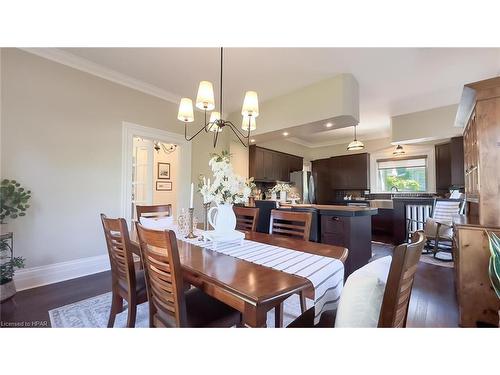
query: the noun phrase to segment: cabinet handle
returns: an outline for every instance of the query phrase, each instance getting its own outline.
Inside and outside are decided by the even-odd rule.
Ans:
[[[334,221],[338,221],[341,219],[338,217],[332,217],[331,219]]]

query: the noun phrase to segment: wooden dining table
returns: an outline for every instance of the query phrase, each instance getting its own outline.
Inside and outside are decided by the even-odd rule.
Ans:
[[[250,327],[266,327],[267,312],[280,304],[290,296],[301,291],[310,299],[314,299],[314,289],[312,283],[306,278],[290,274],[204,248],[202,241],[198,246],[178,239],[177,242],[184,279],[188,283],[202,290],[209,295],[225,303],[242,313],[243,325]],[[245,232],[245,238],[252,241],[338,259],[344,263],[347,258],[348,252],[346,248],[258,232]],[[130,235],[131,244],[134,253],[140,256],[139,242],[134,229]]]

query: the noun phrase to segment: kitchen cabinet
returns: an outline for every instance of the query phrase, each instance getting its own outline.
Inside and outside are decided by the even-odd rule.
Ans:
[[[448,192],[451,185],[451,150],[450,143],[441,144],[435,145],[435,151],[436,173],[436,189],[437,193],[443,195]]]
[[[314,180],[315,184],[315,188],[316,204],[328,204],[332,203],[335,198],[333,189],[331,183],[333,179],[330,159],[320,159],[318,160],[312,161],[312,173]]]
[[[465,180],[465,190],[467,202],[467,211],[469,216],[478,216],[479,225],[500,227],[500,187],[499,183],[500,177],[500,76],[487,80],[465,85],[461,101],[458,109],[456,122],[460,125],[466,124],[463,135]]]
[[[291,172],[302,171],[303,167],[303,158],[298,156],[293,155],[252,145],[249,148],[249,176],[254,178],[257,181],[267,182],[282,181],[289,181],[289,176]]]
[[[345,265],[345,279],[353,272],[367,264],[372,255],[371,250],[371,215],[351,216],[341,216],[336,214],[334,210],[330,211],[326,209],[320,211],[321,239],[321,243],[344,247],[348,248],[349,252]]]
[[[452,188],[458,188],[460,189],[464,187],[464,158],[463,137],[454,137],[448,143],[440,144],[435,146],[436,176],[436,189],[438,193],[443,194],[447,193]]]
[[[451,165],[451,187],[463,188],[465,183],[464,180],[464,142],[463,137],[453,137],[450,143]]]
[[[323,159],[316,160],[312,162],[312,171],[315,178],[316,188],[316,195],[317,203],[322,204],[327,204],[335,201],[335,190],[369,190],[369,153],[362,153],[360,154],[345,155]]]

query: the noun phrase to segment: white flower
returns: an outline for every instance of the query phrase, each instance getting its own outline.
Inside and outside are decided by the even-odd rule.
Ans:
[[[209,165],[212,170],[214,178],[213,183],[208,187],[204,177],[199,185],[199,191],[202,195],[205,203],[213,201],[217,204],[228,203],[226,204],[241,203],[245,203],[252,192],[250,186],[253,182],[252,178],[247,182],[240,176],[234,174],[232,166],[230,162],[229,154],[226,152],[222,152],[222,154],[213,156],[209,161]]]

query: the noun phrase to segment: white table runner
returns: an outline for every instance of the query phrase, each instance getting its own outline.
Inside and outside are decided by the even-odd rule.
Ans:
[[[186,242],[230,256],[291,274],[300,276],[308,279],[314,287],[315,325],[319,322],[321,315],[324,311],[336,311],[343,286],[344,272],[343,263],[337,259],[303,252],[257,242],[246,240],[230,243],[218,243],[216,247],[212,242],[199,241],[199,237],[194,239],[188,239],[175,228],[169,228],[174,230],[179,240]],[[203,232],[196,229],[195,234],[201,236]]]

